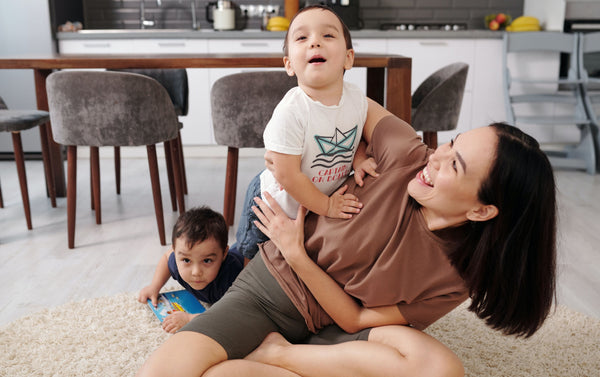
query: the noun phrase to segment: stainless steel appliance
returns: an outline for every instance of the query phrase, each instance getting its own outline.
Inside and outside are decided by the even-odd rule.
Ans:
[[[596,32],[600,31],[600,2],[596,1],[594,2],[567,2],[563,31],[566,32],[579,32],[583,33]],[[584,65],[590,77],[600,78],[600,53],[586,54],[585,58]],[[560,77],[566,77],[569,67],[569,63],[568,56],[561,56],[560,69]],[[600,90],[600,85],[592,86],[593,90]]]
[[[212,24],[214,30],[235,30],[235,8],[234,4],[230,1],[226,0],[219,0],[215,2],[209,2],[206,7],[206,18],[208,22]]]
[[[383,23],[380,27],[381,30],[413,31],[450,31],[467,30],[467,23],[445,22],[423,22],[417,23],[410,21],[406,22],[388,23]]]

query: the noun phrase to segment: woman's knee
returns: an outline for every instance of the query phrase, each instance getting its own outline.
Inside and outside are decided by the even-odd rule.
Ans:
[[[460,377],[464,376],[464,368],[459,358],[446,346],[431,336],[420,331],[406,326],[385,326],[372,329],[367,340],[382,343],[397,350],[399,360],[408,370],[412,371],[411,375],[415,376],[430,377],[436,377],[440,376],[449,377]]]
[[[184,331],[175,334],[164,342],[150,357],[142,367],[137,375],[138,377],[163,376],[167,375],[176,376],[199,376],[211,367],[227,359],[227,353],[220,344],[207,336],[202,334],[188,331]]]

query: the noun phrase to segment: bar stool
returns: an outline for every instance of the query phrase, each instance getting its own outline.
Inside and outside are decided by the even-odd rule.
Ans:
[[[412,105],[411,124],[416,131],[423,131],[423,141],[431,148],[437,148],[437,132],[456,129],[463,99],[469,65],[465,63],[458,62],[446,66],[436,71],[421,83],[412,95]]]
[[[296,77],[291,77],[282,71],[256,71],[254,72],[246,72],[224,76],[216,81],[211,90],[211,109],[214,133],[217,144],[224,145],[228,147],[223,214],[228,225],[233,225],[234,221],[237,183],[239,148],[264,148],[263,131],[272,115],[273,111],[288,90],[298,85]]]
[[[189,89],[187,73],[185,69],[119,69],[110,71],[135,73],[147,76],[156,80],[166,89],[173,104],[174,109],[177,116],[187,116],[189,105]],[[168,177],[170,194],[173,211],[177,210],[177,204],[176,200],[183,204],[183,198],[176,198],[174,186],[173,168],[171,157],[171,142],[164,143],[165,151],[165,155]],[[176,142],[179,148],[183,186],[183,193],[187,195],[187,183],[183,151],[183,146],[180,131],[183,125],[181,125]],[[114,147],[115,159],[115,173],[117,194],[120,194],[120,147]],[[181,214],[186,210],[181,204],[178,212]]]
[[[155,80],[146,76],[132,73],[101,71],[59,71],[49,75],[47,79],[47,92],[54,137],[57,142],[67,146],[68,171],[67,198],[68,246],[74,249],[76,202],[76,182],[77,146],[90,146],[92,172],[92,192],[97,223],[101,224],[100,211],[100,180],[98,147],[103,146],[146,146],[147,151],[156,218],[161,246],[166,244],[163,210],[155,144],[162,142],[176,140],[179,128],[179,123],[169,96],[164,87]],[[178,147],[176,142],[172,144],[172,156],[177,196],[182,196],[182,187]]]
[[[0,96],[0,131],[5,132],[11,132],[15,160],[18,174],[23,205],[28,229],[32,229],[31,213],[23,151],[20,132],[39,126],[41,126],[49,121],[49,113],[44,111],[36,110],[9,110]],[[48,140],[42,136],[42,149],[44,153],[44,164],[48,193],[51,199],[52,207],[56,207],[56,198],[51,167],[49,161],[47,161],[47,149],[44,144]],[[1,190],[0,191],[0,208],[4,207]],[[46,134],[44,129],[42,135]]]

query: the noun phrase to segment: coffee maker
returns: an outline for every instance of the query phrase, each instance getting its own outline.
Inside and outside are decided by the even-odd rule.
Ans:
[[[313,4],[319,4],[326,5],[333,9],[343,21],[350,30],[357,30],[363,28],[363,22],[360,17],[359,6],[359,0],[306,0],[304,7]]]

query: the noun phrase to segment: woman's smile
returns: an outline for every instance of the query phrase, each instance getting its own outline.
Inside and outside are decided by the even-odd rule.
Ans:
[[[427,165],[423,170],[418,173],[417,172],[417,177],[416,177],[419,182],[427,186],[432,187],[433,187],[433,182],[430,177]]]

